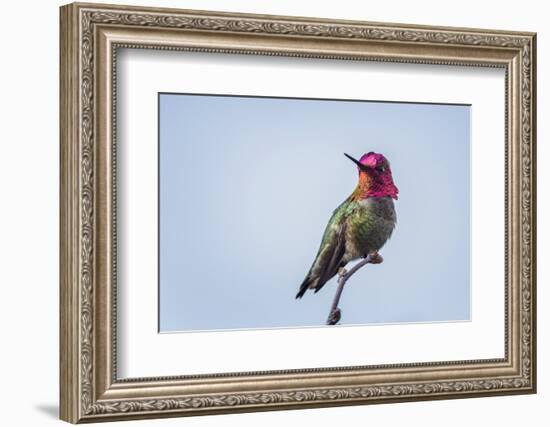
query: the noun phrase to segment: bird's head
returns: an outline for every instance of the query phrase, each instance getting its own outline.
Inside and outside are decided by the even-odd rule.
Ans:
[[[358,160],[345,153],[345,156],[356,164],[359,172],[359,183],[355,194],[358,198],[377,197],[389,196],[397,200],[399,191],[393,181],[392,173],[389,162],[382,153],[368,152]]]

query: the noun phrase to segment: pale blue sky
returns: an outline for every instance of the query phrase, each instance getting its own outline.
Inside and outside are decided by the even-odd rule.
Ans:
[[[470,315],[469,214],[469,170],[470,106],[237,97],[160,94],[160,162],[160,249],[160,331],[323,326],[337,285],[334,278],[318,294],[308,293],[299,301],[294,297],[315,256],[330,213],[354,190],[357,178],[356,166],[343,156],[344,151],[358,158],[367,151],[382,152],[391,162],[394,179],[400,191],[396,205],[398,224],[391,239],[381,251],[385,261],[379,265],[367,265],[349,280],[340,303],[343,314],[341,324],[355,324],[468,320]]]

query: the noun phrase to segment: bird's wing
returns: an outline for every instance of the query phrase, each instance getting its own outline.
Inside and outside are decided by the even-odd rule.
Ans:
[[[346,246],[346,242],[345,238],[346,232],[346,222],[343,220],[334,232],[334,236],[330,239],[330,243],[326,245],[319,261],[320,269],[318,275],[319,278],[315,287],[315,292],[317,292],[323,287],[326,282],[336,275],[341,265],[342,258],[344,257]]]
[[[340,266],[346,250],[346,230],[347,224],[346,219],[349,213],[349,204],[343,203],[334,212],[325,230],[318,252],[311,268],[301,286],[296,298],[301,298],[308,288],[314,288],[316,292],[320,290],[326,282],[336,275]]]

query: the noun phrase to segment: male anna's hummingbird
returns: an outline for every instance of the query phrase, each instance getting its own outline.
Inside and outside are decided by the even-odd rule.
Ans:
[[[393,199],[397,199],[398,189],[394,184],[390,167],[388,160],[381,154],[370,152],[361,157],[359,161],[345,153],[345,155],[357,165],[359,174],[358,184],[354,191],[333,213],[326,228],[316,257],[295,298],[301,298],[308,289],[314,289],[316,293],[349,262],[361,258],[371,255],[374,263],[383,261],[377,252],[384,245],[391,235],[396,223],[396,216]]]

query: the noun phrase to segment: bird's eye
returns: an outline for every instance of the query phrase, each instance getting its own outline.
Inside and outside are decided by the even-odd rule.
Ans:
[[[385,171],[385,167],[382,165],[381,165],[376,168],[379,172],[383,172]]]

